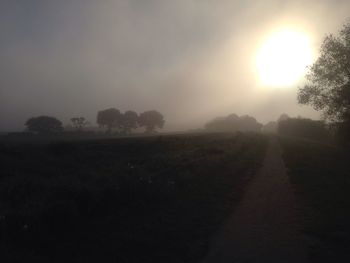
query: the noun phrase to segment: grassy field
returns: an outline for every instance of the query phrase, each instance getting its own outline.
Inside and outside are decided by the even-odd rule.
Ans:
[[[141,138],[53,141],[12,140],[0,142],[0,159],[2,163],[0,170],[0,262],[199,262],[207,251],[209,240],[238,202],[248,181],[260,165],[263,158],[268,139],[261,134],[217,134],[158,136]]]
[[[296,190],[297,195],[305,220],[305,232],[311,244],[309,252],[311,262],[350,262],[350,169],[349,162],[350,153],[349,149],[343,149],[327,145],[306,140],[286,138],[280,138],[284,151],[284,158],[289,171],[290,178]]]

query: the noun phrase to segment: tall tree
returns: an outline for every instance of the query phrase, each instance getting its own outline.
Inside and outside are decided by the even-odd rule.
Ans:
[[[70,119],[72,120],[71,121],[74,128],[75,127],[77,131],[82,131],[83,128],[87,125],[88,125],[88,123],[84,117],[74,117]]]
[[[298,102],[302,104],[307,104],[312,106],[317,110],[322,111],[325,118],[331,121],[340,122],[350,122],[350,23],[344,25],[337,36],[331,34],[326,36],[321,47],[320,54],[315,63],[310,67],[306,77],[309,82],[309,84],[299,89],[298,98]]]
[[[122,116],[122,126],[123,132],[127,134],[131,132],[132,129],[136,129],[138,124],[138,115],[136,112],[132,111],[126,111]]]
[[[155,131],[156,128],[163,128],[165,122],[164,119],[163,115],[157,111],[153,110],[151,111],[146,111],[140,114],[139,118],[138,119],[138,123],[140,127],[145,127],[146,131],[146,132],[150,133]]]
[[[63,130],[62,122],[59,120],[53,117],[47,116],[41,116],[37,117],[33,117],[27,120],[25,124],[25,125],[29,131],[37,133],[44,134],[62,132]]]
[[[114,108],[108,108],[110,109],[103,110],[98,112],[97,117],[97,124],[101,127],[106,127],[107,129],[107,133],[111,133],[113,127],[114,128],[120,128],[122,116],[119,110]]]

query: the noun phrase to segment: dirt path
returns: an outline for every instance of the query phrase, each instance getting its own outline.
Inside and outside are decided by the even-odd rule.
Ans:
[[[263,166],[253,179],[247,189],[246,193],[241,202],[227,223],[227,224],[213,241],[212,247],[204,263],[249,262],[275,262],[282,263],[286,262],[301,263],[307,262],[306,257],[306,250],[304,240],[300,232],[300,225],[297,214],[295,203],[295,197],[287,176],[285,166],[281,157],[281,149],[279,143],[276,138],[272,138],[268,147]]]

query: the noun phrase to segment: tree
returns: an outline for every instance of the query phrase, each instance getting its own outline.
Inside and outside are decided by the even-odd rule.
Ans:
[[[313,106],[317,111],[322,111],[325,119],[335,122],[350,122],[350,23],[344,25],[340,31],[338,36],[330,35],[326,36],[321,47],[320,55],[314,64],[310,67],[306,77],[309,82],[309,84],[299,89],[298,96],[298,101],[299,103]]]
[[[231,114],[226,117],[218,117],[209,122],[205,125],[206,130],[225,132],[246,131],[260,131],[262,126],[261,124],[257,122],[255,118],[252,117],[247,115],[239,117],[235,114]]]
[[[138,118],[139,118],[137,113],[133,111],[126,111],[122,116],[122,121],[121,125],[122,125],[123,132],[127,134],[131,132],[132,129],[136,129],[138,124]]]
[[[74,128],[76,128],[77,131],[81,131],[87,124],[88,126],[88,122],[87,122],[84,117],[73,117],[75,118],[71,118],[71,121]]]
[[[205,129],[212,131],[227,131],[231,130],[231,127],[227,127],[230,125],[227,123],[235,123],[235,121],[227,121],[226,117],[217,117],[212,120],[206,123],[205,125]]]
[[[114,108],[108,108],[110,109],[103,110],[98,112],[97,117],[97,124],[101,127],[106,127],[107,129],[107,131],[105,132],[110,133],[112,130],[112,128],[116,128],[114,127],[120,128],[121,122],[121,114],[119,110]]]
[[[329,133],[323,121],[317,121],[303,118],[299,117],[300,118],[290,118],[282,120],[278,122],[278,133],[282,135],[302,137],[311,139],[316,140],[321,140],[323,141],[329,139]]]
[[[27,120],[25,124],[25,125],[29,131],[37,133],[44,134],[62,132],[63,130],[62,122],[57,119],[53,117],[47,116],[41,116],[37,117],[33,117]]]
[[[261,129],[263,125],[257,122],[257,121],[255,118],[248,115],[245,115],[240,117],[240,129],[243,131],[261,131]]]
[[[283,113],[284,114],[281,114],[277,121],[277,123],[281,122],[282,121],[288,120],[290,118],[287,114]]]
[[[161,128],[163,128],[165,122],[164,119],[163,115],[157,111],[153,110],[151,111],[146,111],[140,114],[139,118],[138,119],[138,123],[140,127],[144,127],[146,128],[146,132],[154,132],[156,127]]]

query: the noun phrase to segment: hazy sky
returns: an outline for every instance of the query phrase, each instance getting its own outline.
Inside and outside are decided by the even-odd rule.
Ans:
[[[40,115],[49,115],[57,117],[65,123],[73,116],[85,116],[91,123],[95,123],[97,111],[114,106],[122,111],[129,110],[142,111],[156,109],[165,114],[167,130],[200,127],[206,121],[216,116],[232,113],[252,115],[263,123],[275,119],[284,111],[292,116],[300,115],[315,118],[320,115],[307,107],[298,105],[296,101],[297,88],[303,81],[287,88],[269,88],[260,84],[254,64],[257,51],[270,33],[285,27],[292,27],[307,33],[316,53],[325,34],[336,31],[349,19],[350,1],[320,0],[298,1],[266,0],[257,1],[211,0],[34,0],[0,0],[0,130],[23,129],[23,124],[27,118]]]

